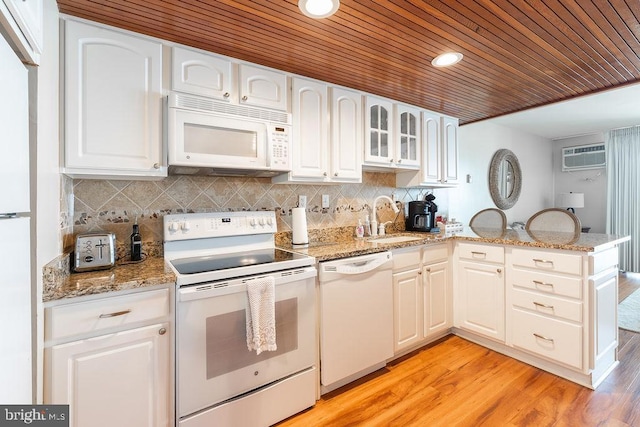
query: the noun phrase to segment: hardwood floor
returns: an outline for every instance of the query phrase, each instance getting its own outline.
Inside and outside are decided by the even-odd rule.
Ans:
[[[619,329],[619,365],[595,391],[583,387],[455,336],[450,336],[391,363],[385,368],[331,393],[324,395],[315,407],[279,423],[278,427],[317,426],[544,426],[612,426],[640,426],[640,334]],[[620,275],[619,296],[620,301],[640,287],[640,275],[630,273]]]

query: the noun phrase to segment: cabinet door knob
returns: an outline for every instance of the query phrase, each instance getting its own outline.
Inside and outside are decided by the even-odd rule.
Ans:
[[[338,175],[337,171],[336,173],[335,171],[334,176],[337,177]]]
[[[401,163],[402,159],[400,159],[396,162],[399,164]]]
[[[230,93],[229,92],[225,92],[223,95],[224,98],[228,98],[230,97]]]
[[[502,271],[502,269],[498,268],[497,271],[497,273],[501,273]]]
[[[327,177],[325,176],[328,176],[328,174],[329,173],[325,172],[324,171],[323,176]]]
[[[156,169],[160,169],[160,164],[158,163],[154,163],[153,168]]]
[[[431,272],[431,269],[430,268],[426,268],[425,271],[427,272]]]
[[[160,334],[158,335],[162,335],[166,334],[167,331],[166,328],[160,328],[158,332]]]
[[[248,99],[248,98],[246,95],[242,97],[243,102],[244,101],[247,101]]]

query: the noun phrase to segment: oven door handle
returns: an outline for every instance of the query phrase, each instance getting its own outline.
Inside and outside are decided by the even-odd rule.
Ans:
[[[278,273],[277,275],[267,274],[252,276],[242,279],[231,279],[227,281],[223,280],[195,285],[182,287],[177,291],[178,299],[180,302],[214,297],[243,292],[247,291],[246,281],[252,279],[262,277],[274,276],[276,287],[280,285],[315,277],[317,276],[317,271],[315,267],[311,266]]]

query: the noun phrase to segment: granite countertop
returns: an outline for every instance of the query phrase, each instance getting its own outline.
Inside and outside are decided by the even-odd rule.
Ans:
[[[435,244],[453,240],[539,248],[565,250],[583,252],[596,252],[630,240],[630,236],[620,236],[603,234],[543,232],[528,232],[524,230],[478,229],[467,229],[463,232],[447,237],[441,234],[414,232],[403,232],[391,234],[383,237],[405,236],[418,238],[410,241],[387,243],[377,243],[375,238],[367,238],[359,239],[351,237],[344,239],[327,240],[310,243],[308,248],[295,247],[289,243],[278,245],[282,248],[315,257],[317,261],[325,261],[354,256],[362,255],[401,248],[429,244]]]
[[[43,302],[45,302],[116,291],[135,289],[171,283],[175,283],[176,279],[175,275],[165,263],[164,258],[156,257],[148,257],[140,263],[120,263],[110,269],[90,272],[70,273],[69,262],[69,255],[65,254],[46,265],[43,270]]]
[[[314,257],[318,261],[325,261],[379,252],[407,247],[440,243],[455,240],[539,248],[567,250],[582,252],[596,252],[630,240],[630,236],[620,236],[591,233],[558,233],[542,232],[530,233],[524,230],[467,229],[463,232],[447,237],[441,234],[413,232],[401,232],[390,234],[382,238],[405,236],[415,238],[410,241],[384,243],[376,242],[376,238],[356,238],[340,229],[329,229],[316,232],[309,246],[305,248],[293,247],[290,240],[285,239],[275,240],[278,247]],[[149,257],[138,263],[121,263],[107,270],[79,273],[70,273],[69,254],[58,257],[43,268],[43,302],[47,302],[109,292],[135,289],[171,283],[175,283],[176,277],[162,257]]]
[[[400,233],[395,233],[384,236],[384,238],[402,236],[406,236],[416,238],[416,240],[402,242],[388,243],[376,243],[374,238],[351,238],[332,241],[311,242],[308,247],[296,247],[290,244],[286,244],[280,245],[281,248],[314,257],[318,261],[325,261],[380,252],[406,247],[445,242],[449,239],[442,235],[427,233],[404,232]]]

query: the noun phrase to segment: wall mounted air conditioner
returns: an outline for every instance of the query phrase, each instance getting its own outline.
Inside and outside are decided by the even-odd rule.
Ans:
[[[594,169],[606,167],[606,159],[604,142],[598,144],[594,144],[570,147],[564,148],[562,151],[562,171],[572,171]]]

